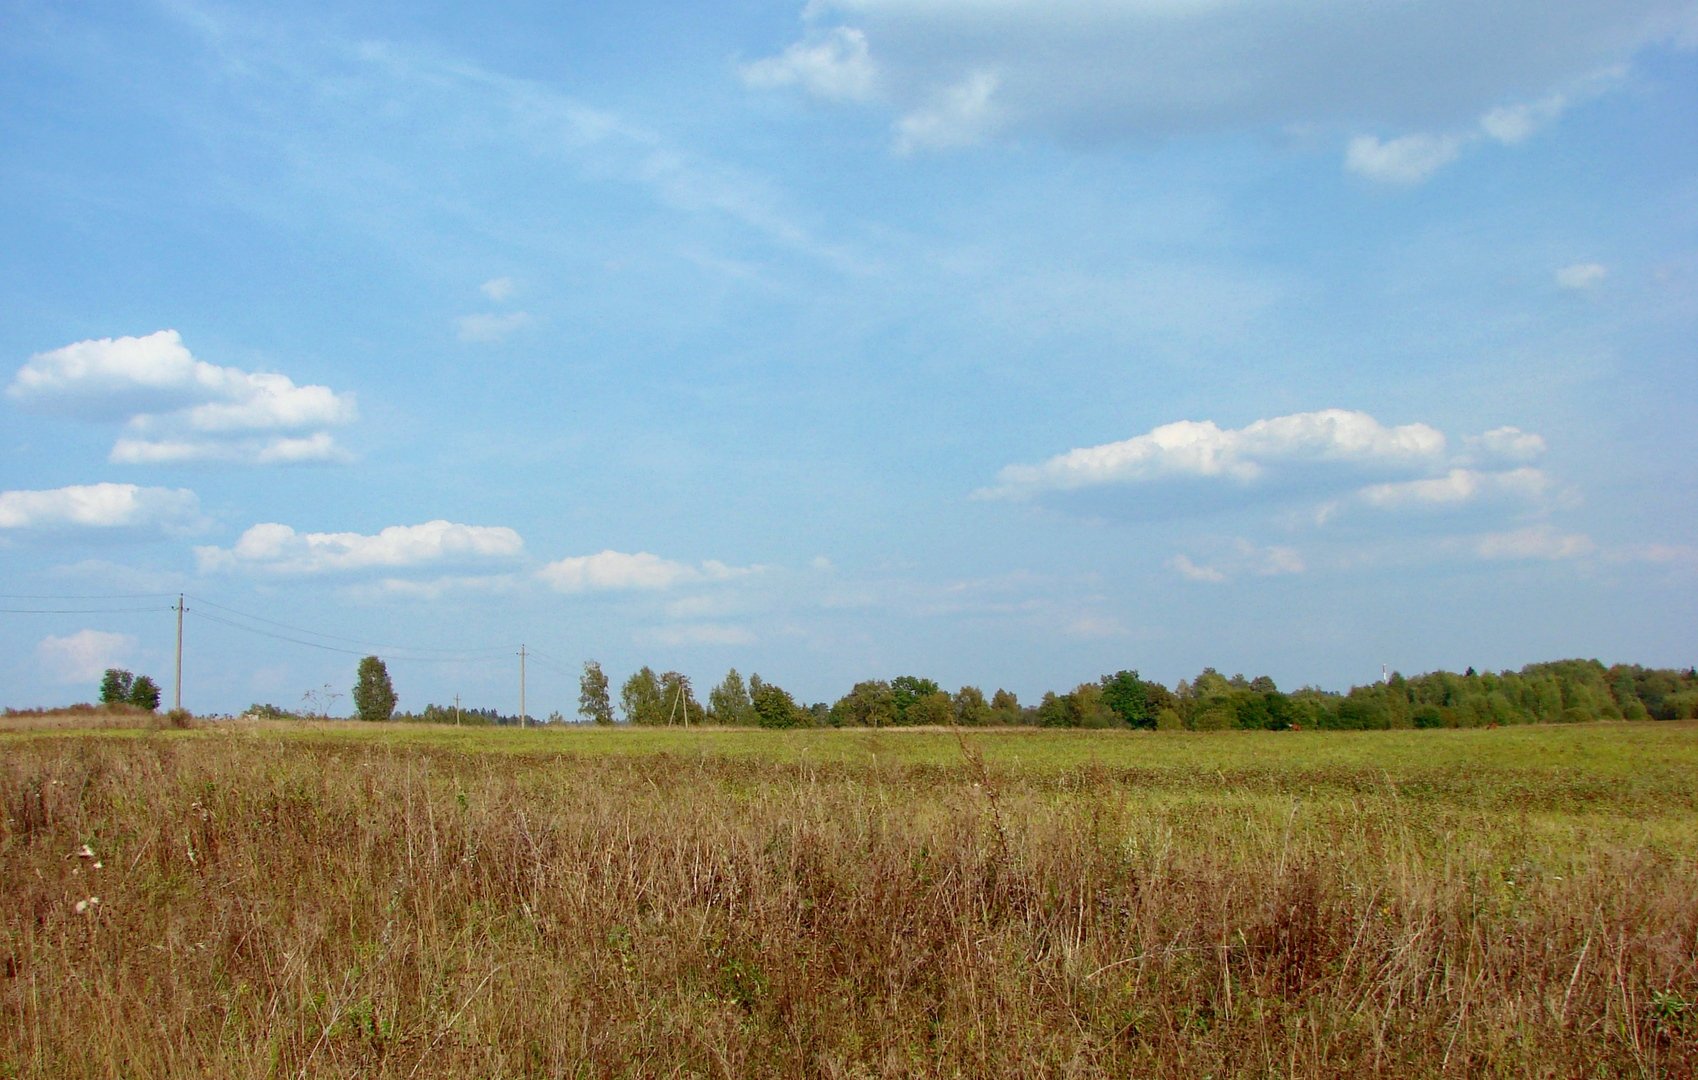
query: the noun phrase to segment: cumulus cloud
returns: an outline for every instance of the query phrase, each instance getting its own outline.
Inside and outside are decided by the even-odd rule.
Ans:
[[[974,493],[976,498],[1038,503],[1094,518],[1147,520],[1228,513],[1254,507],[1267,511],[1269,523],[1288,530],[1365,527],[1387,515],[1450,519],[1538,516],[1577,503],[1579,494],[1533,463],[1547,450],[1543,436],[1508,425],[1453,440],[1426,423],[1386,424],[1364,412],[1332,409],[1257,420],[1240,428],[1223,428],[1211,421],[1184,421],[1163,425],[1127,440],[1071,450],[1035,464],[1010,465],[999,471],[996,484]],[[1228,559],[1186,553],[1169,561],[1168,568],[1193,581],[1221,581],[1249,574],[1302,571],[1301,559],[1289,548],[1247,549],[1241,540]]]
[[[194,357],[174,329],[142,336],[85,340],[32,356],[15,375],[7,394],[20,404],[95,420],[124,420],[134,435],[121,438],[111,454],[113,462],[130,463],[193,460],[270,464],[306,460],[335,460],[339,455],[329,434],[319,429],[348,424],[358,417],[354,396],[319,385],[298,385],[285,375],[218,366]],[[286,433],[314,432],[304,442]]]
[[[1441,461],[1446,447],[1445,435],[1428,425],[1417,423],[1388,427],[1364,412],[1332,409],[1260,420],[1239,429],[1222,429],[1211,421],[1182,421],[1166,424],[1128,440],[1072,450],[1036,465],[1011,465],[999,472],[999,485],[979,492],[980,497],[1023,499],[1048,491],[1066,491],[1113,484],[1132,484],[1166,478],[1189,478],[1252,484],[1270,471],[1300,463],[1328,465],[1372,465],[1404,469]]]
[[[1558,270],[1556,274],[1556,282],[1561,288],[1578,291],[1591,289],[1602,283],[1608,275],[1608,269],[1601,264],[1593,262],[1584,262],[1569,265]]]
[[[1464,140],[1460,137],[1414,134],[1383,141],[1373,136],[1358,136],[1350,141],[1346,155],[1346,168],[1369,179],[1406,185],[1420,183],[1444,166],[1454,161],[1461,152]]]
[[[458,339],[464,343],[487,344],[498,343],[529,324],[532,320],[528,313],[521,311],[502,313],[482,313],[462,316],[456,320]]]
[[[232,548],[204,546],[194,549],[202,572],[248,569],[275,574],[306,574],[420,566],[449,561],[514,558],[522,553],[523,543],[518,533],[508,527],[467,525],[436,520],[417,525],[388,527],[373,536],[354,533],[299,533],[287,524],[258,523],[245,531]]]
[[[872,102],[900,117],[918,117],[975,72],[995,72],[998,112],[989,125],[994,131],[1093,143],[1197,133],[1302,126],[1332,130],[1466,133],[1431,135],[1424,155],[1392,138],[1405,177],[1424,160],[1429,175],[1444,141],[1489,138],[1506,144],[1524,140],[1653,44],[1681,40],[1692,24],[1690,0],[1568,0],[1558,20],[1540,0],[1511,0],[1484,6],[1462,0],[1386,5],[1316,4],[1307,0],[1267,0],[1256,4],[1153,0],[806,0],[802,40],[742,70],[749,86],[796,89],[824,100]]]
[[[739,72],[746,85],[760,89],[797,87],[816,97],[833,101],[867,101],[873,96],[878,73],[870,57],[865,33],[849,27],[836,27],[789,46],[779,55],[742,65]]]
[[[190,531],[201,526],[198,498],[193,491],[112,483],[99,483],[44,490],[19,490],[0,492],[0,529],[39,530],[79,529],[156,529],[168,532]]]
[[[1549,524],[1540,524],[1510,531],[1492,533],[1476,538],[1473,544],[1474,553],[1482,559],[1507,560],[1567,560],[1591,554],[1597,549],[1595,544],[1586,534],[1561,532]]]
[[[688,582],[723,581],[757,572],[759,567],[737,568],[712,559],[694,566],[645,552],[629,553],[606,550],[593,555],[568,557],[548,564],[538,571],[538,577],[556,590],[565,593],[601,591],[663,590]]]
[[[85,629],[67,636],[47,636],[38,645],[35,653],[43,669],[57,682],[63,684],[95,684],[108,668],[125,666],[128,657],[134,653],[138,641],[131,635],[90,629]]]

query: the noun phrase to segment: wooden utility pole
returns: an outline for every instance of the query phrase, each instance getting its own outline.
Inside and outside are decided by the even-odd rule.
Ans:
[[[522,643],[519,654],[520,660],[520,725],[522,729],[526,726],[525,672],[526,654],[526,646]]]
[[[180,593],[177,608],[177,624],[174,705],[174,711],[181,710],[182,706],[181,692],[182,688],[183,625],[183,616],[185,611],[184,600],[184,595]]]

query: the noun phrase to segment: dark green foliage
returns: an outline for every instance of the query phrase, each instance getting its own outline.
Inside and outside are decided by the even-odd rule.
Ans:
[[[645,665],[623,684],[621,694],[621,707],[627,722],[638,725],[661,725],[667,721],[659,681],[652,669]]]
[[[897,722],[896,699],[891,685],[883,680],[869,680],[858,683],[831,707],[831,722],[837,726],[885,727]]]
[[[99,701],[105,705],[128,703],[134,680],[132,673],[123,669],[109,668],[105,671],[100,687]]]
[[[152,712],[159,708],[161,700],[161,691],[155,682],[147,675],[140,675],[135,678],[130,688],[127,700],[128,704]]]
[[[799,708],[791,695],[778,686],[759,680],[757,676],[751,678],[751,704],[757,725],[764,728],[790,728],[804,725],[811,721],[811,714]]]
[[[986,700],[982,690],[974,686],[964,686],[956,694],[952,702],[955,722],[963,726],[980,726],[990,723],[993,715],[991,706]]]
[[[728,725],[746,725],[753,722],[752,704],[749,691],[738,671],[732,667],[720,684],[710,691],[708,705],[711,722]]]
[[[357,717],[361,720],[371,722],[386,722],[392,718],[396,704],[396,695],[384,662],[377,656],[367,656],[360,661],[357,672],[357,679],[352,695]]]
[[[1101,680],[1102,703],[1128,727],[1146,729],[1155,727],[1155,711],[1151,706],[1144,682],[1136,670],[1123,670],[1111,675],[1104,675]]]
[[[896,715],[893,724],[909,724],[921,722],[908,716],[909,710],[921,699],[941,691],[941,687],[933,679],[904,675],[891,679],[890,686],[893,696]]]
[[[611,725],[615,720],[609,692],[609,681],[597,660],[585,661],[580,681],[580,692],[578,713],[587,720],[599,725]]]

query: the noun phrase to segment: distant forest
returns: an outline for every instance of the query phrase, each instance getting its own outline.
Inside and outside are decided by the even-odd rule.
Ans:
[[[802,704],[776,684],[732,670],[699,702],[688,675],[642,668],[623,682],[616,699],[598,662],[584,664],[577,720],[601,724],[625,723],[650,726],[710,724],[771,727],[1022,726],[1095,729],[1228,730],[1451,728],[1612,720],[1670,720],[1698,718],[1698,672],[1619,664],[1607,667],[1595,660],[1562,660],[1501,672],[1436,672],[1410,677],[1399,674],[1342,693],[1310,687],[1282,692],[1269,677],[1224,676],[1211,667],[1171,688],[1126,669],[1028,704],[1002,688],[987,696],[979,687],[965,686],[951,694],[930,678],[909,675],[860,682],[834,703]],[[429,705],[416,713],[396,713],[398,721],[510,725],[520,720],[494,711]],[[565,722],[556,711],[541,722]]]

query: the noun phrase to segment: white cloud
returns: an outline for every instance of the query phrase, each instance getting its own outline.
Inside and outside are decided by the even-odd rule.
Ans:
[[[120,438],[110,459],[121,463],[154,463],[185,460],[232,461],[263,464],[340,459],[327,433],[315,430],[350,423],[358,416],[354,396],[319,385],[298,385],[285,375],[217,366],[194,358],[174,329],[142,336],[86,340],[35,355],[15,374],[7,394],[20,403],[98,420],[125,419],[136,436]],[[248,435],[313,431],[302,439],[277,435],[268,441]]]
[[[1562,533],[1546,523],[1511,531],[1487,534],[1477,538],[1473,544],[1474,554],[1484,559],[1523,560],[1564,560],[1588,555],[1596,550],[1596,545],[1587,535],[1576,533]]]
[[[198,497],[191,490],[142,487],[133,484],[99,483],[46,490],[19,490],[0,492],[0,529],[51,529],[74,528],[113,529],[160,529],[171,532],[188,531],[201,526]]]
[[[897,121],[895,145],[897,152],[906,154],[919,150],[942,150],[976,145],[986,139],[998,125],[997,110],[991,101],[1000,81],[994,72],[980,71],[972,74],[960,82],[942,89],[922,107],[903,116]]]
[[[795,88],[826,100],[874,101],[901,116],[914,116],[973,71],[996,71],[1002,128],[1016,135],[1034,133],[1073,142],[1107,142],[1191,133],[1307,126],[1334,130],[1461,131],[1506,142],[1526,138],[1587,90],[1651,44],[1676,40],[1693,25],[1691,0],[1567,0],[1558,19],[1544,0],[1510,0],[1485,6],[1465,0],[1432,0],[1418,4],[1318,4],[1310,0],[1118,0],[807,0],[803,41],[743,69],[761,73],[751,84]],[[858,95],[845,94],[837,74],[849,58],[878,76]]]
[[[606,550],[593,555],[568,557],[549,564],[538,571],[538,576],[556,590],[565,593],[597,591],[664,590],[688,582],[727,580],[757,572],[759,567],[736,568],[719,561],[710,560],[696,566],[662,558],[649,552],[627,553]]]
[[[327,431],[302,437],[279,436],[265,439],[233,439],[217,440],[120,438],[114,445],[109,457],[110,462],[122,464],[170,464],[212,462],[261,465],[346,462],[352,458]]]
[[[836,27],[826,32],[788,46],[781,55],[742,65],[739,71],[746,85],[759,89],[797,86],[813,96],[832,101],[866,101],[873,97],[878,73],[870,57],[865,34],[850,27]]]
[[[344,594],[360,601],[410,600],[433,602],[450,595],[468,593],[497,594],[511,592],[520,586],[520,579],[512,574],[488,575],[450,575],[422,581],[389,577],[375,583],[349,586]]]
[[[1575,290],[1587,290],[1595,287],[1603,282],[1608,274],[1607,268],[1601,264],[1593,262],[1583,262],[1569,265],[1558,270],[1555,276],[1557,284],[1564,289]]]
[[[1347,169],[1372,180],[1409,185],[1423,182],[1439,169],[1455,160],[1464,146],[1462,137],[1413,134],[1383,141],[1373,136],[1359,136],[1352,139],[1347,148],[1345,163]]]
[[[1457,506],[1491,498],[1513,499],[1531,502],[1539,500],[1550,491],[1552,484],[1547,474],[1537,468],[1526,467],[1502,472],[1484,472],[1463,468],[1452,468],[1445,476],[1370,485],[1357,494],[1369,505],[1384,509]]]
[[[279,574],[309,574],[379,568],[410,567],[451,560],[514,558],[523,552],[523,540],[512,528],[458,524],[436,519],[419,525],[387,527],[373,536],[354,533],[300,533],[286,525],[265,522],[248,528],[230,549],[202,545],[194,550],[202,572],[247,569]]]
[[[1428,425],[1418,423],[1388,427],[1364,412],[1333,409],[1260,420],[1239,429],[1222,429],[1210,421],[1181,421],[1161,426],[1132,439],[1069,451],[1037,465],[1012,465],[999,472],[999,486],[981,491],[979,497],[1024,499],[1046,491],[1068,491],[1104,485],[1144,482],[1169,477],[1223,479],[1249,485],[1273,468],[1298,463],[1369,465],[1399,468],[1419,467],[1443,460],[1445,435]]]
[[[519,312],[473,314],[459,317],[456,321],[458,338],[461,342],[485,344],[498,343],[530,323],[532,318],[525,312]]]
[[[39,663],[56,682],[63,684],[97,684],[107,668],[124,667],[137,646],[137,640],[131,635],[89,629],[85,629],[64,637],[48,636],[38,644],[36,652]]]
[[[505,301],[515,292],[516,284],[512,278],[503,276],[491,279],[479,285],[479,291],[493,302],[500,303]]]
[[[1542,455],[1547,449],[1545,440],[1537,434],[1523,431],[1517,427],[1505,425],[1477,436],[1464,437],[1464,446],[1476,457],[1492,460],[1528,462]]]

